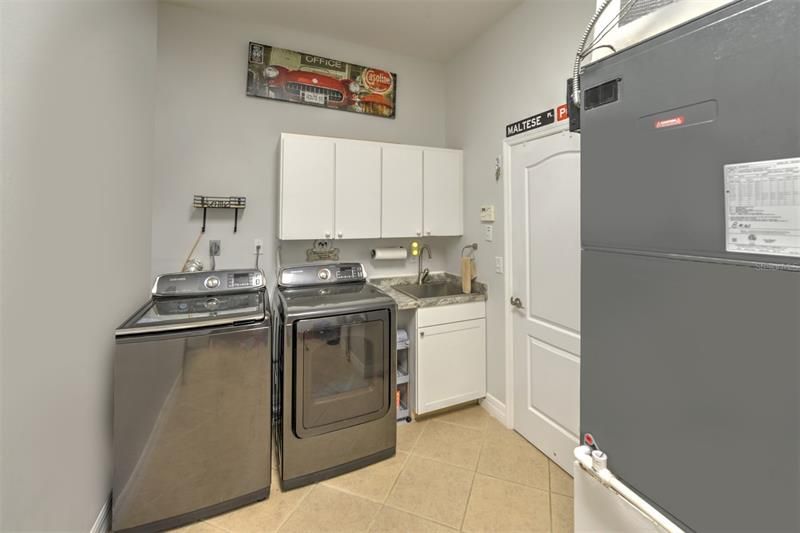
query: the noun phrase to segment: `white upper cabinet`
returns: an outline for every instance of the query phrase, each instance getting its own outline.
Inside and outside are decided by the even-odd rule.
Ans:
[[[281,138],[281,160],[279,238],[286,240],[405,238],[461,235],[463,226],[462,202],[463,192],[462,151],[344,139],[337,139],[284,133]]]
[[[423,150],[417,147],[396,145],[383,145],[383,175],[381,236],[384,238],[421,236],[423,229],[422,197],[423,191]]]
[[[462,207],[463,203],[462,184],[462,152],[455,150],[424,149],[423,160],[423,216],[424,226],[423,230],[425,236],[444,236],[461,235],[463,231],[463,222]]]
[[[380,238],[381,218],[381,144],[337,139],[336,144],[335,171],[335,238],[343,239]]]
[[[284,240],[317,239],[332,238],[334,230],[334,195],[335,145],[332,139],[304,136],[285,135],[282,140],[280,211],[279,238]]]

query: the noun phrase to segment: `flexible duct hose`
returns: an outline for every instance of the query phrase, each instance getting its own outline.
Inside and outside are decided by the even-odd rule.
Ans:
[[[572,100],[576,106],[580,106],[581,102],[580,89],[580,75],[581,63],[583,56],[586,43],[593,29],[599,18],[613,0],[605,0],[593,15],[582,37],[576,56],[573,68],[573,77]]]

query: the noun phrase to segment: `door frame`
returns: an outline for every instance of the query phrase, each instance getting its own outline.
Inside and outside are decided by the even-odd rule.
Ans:
[[[511,195],[512,183],[511,163],[512,149],[518,145],[564,132],[569,130],[569,121],[562,121],[546,127],[503,140],[503,157],[502,166],[504,183],[503,187],[504,203],[504,223],[506,230],[504,234],[505,280],[504,301],[505,333],[504,337],[505,353],[505,382],[506,386],[505,405],[505,426],[510,429],[514,429],[514,381],[513,377],[514,365],[513,320],[512,306],[508,303],[513,296],[513,278],[512,243],[513,219]]]

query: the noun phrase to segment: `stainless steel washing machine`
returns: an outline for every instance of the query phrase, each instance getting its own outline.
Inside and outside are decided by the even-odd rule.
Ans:
[[[159,531],[184,525],[268,497],[270,485],[271,324],[263,274],[257,270],[182,273],[159,276],[153,288],[153,298],[117,330],[114,363],[112,526],[113,531]]]
[[[274,397],[276,445],[281,484],[284,489],[290,489],[348,472],[394,455],[396,444],[395,394],[396,378],[396,304],[390,297],[367,283],[363,266],[356,262],[283,268],[279,273],[275,301]]]

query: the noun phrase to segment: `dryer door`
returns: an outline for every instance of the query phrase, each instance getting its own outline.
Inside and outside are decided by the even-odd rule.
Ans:
[[[390,407],[392,356],[390,341],[390,318],[388,310],[376,311],[302,320],[295,323],[294,359],[295,363],[295,433],[301,438],[317,435],[367,422],[384,416]]]

